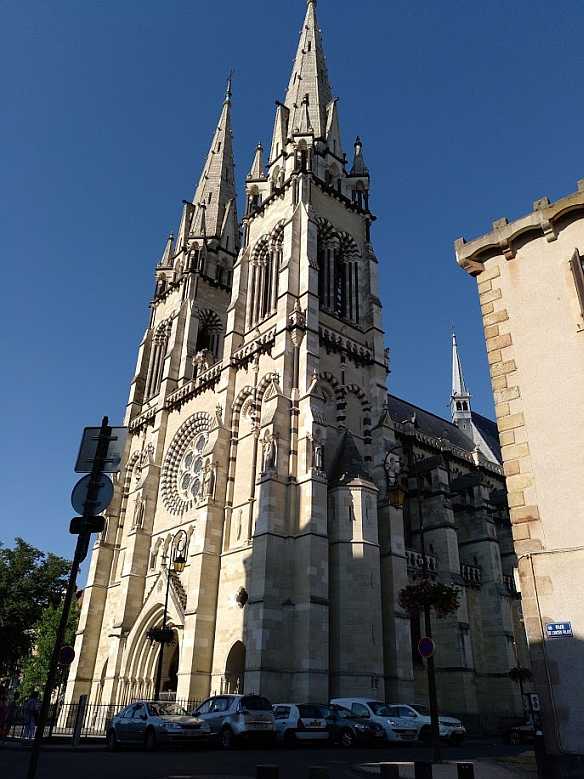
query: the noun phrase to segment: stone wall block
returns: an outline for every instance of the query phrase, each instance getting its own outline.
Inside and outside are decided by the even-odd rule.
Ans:
[[[526,505],[519,507],[513,507],[510,512],[511,522],[514,523],[531,522],[539,519],[539,511],[537,506],[533,505]]]
[[[502,354],[500,350],[495,350],[488,353],[488,362],[491,367],[496,364],[502,362]]]
[[[518,413],[514,414],[511,414],[497,419],[498,427],[500,432],[507,430],[516,428],[521,427],[525,424],[523,413]]]
[[[505,387],[501,389],[495,391],[495,402],[498,403],[507,402],[516,399],[520,398],[520,391],[518,386],[513,386],[511,387]]]
[[[512,338],[510,332],[505,334],[496,336],[488,339],[487,344],[487,352],[495,350],[499,350],[512,345]]]
[[[485,316],[483,319],[483,323],[485,327],[487,327],[501,323],[507,321],[509,318],[508,313],[506,309],[501,309]]]
[[[505,431],[499,434],[499,437],[501,446],[504,446],[515,443],[515,433],[514,429],[509,431]]]
[[[481,305],[485,305],[501,298],[502,297],[502,293],[500,289],[493,289],[480,295],[480,299]]]
[[[492,378],[513,372],[517,370],[516,364],[514,360],[510,360],[508,361],[502,362],[496,365],[491,365],[490,369]]]
[[[497,324],[493,325],[485,326],[484,330],[485,338],[488,339],[492,339],[499,336],[499,326]]]

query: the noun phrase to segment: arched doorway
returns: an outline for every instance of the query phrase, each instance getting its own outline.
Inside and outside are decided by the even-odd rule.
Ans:
[[[175,700],[176,696],[178,680],[179,650],[179,643],[177,631],[173,631],[173,636],[172,643],[168,644],[164,647],[161,681],[161,691],[160,698],[168,700]]]
[[[243,693],[244,687],[245,661],[245,645],[240,641],[236,641],[232,647],[227,657],[222,693],[239,694]]]

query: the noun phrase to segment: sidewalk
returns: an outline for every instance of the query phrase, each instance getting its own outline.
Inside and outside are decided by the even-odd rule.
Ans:
[[[508,761],[512,765],[506,765],[501,762],[483,760],[471,761],[475,767],[475,779],[536,779],[535,767],[532,768],[532,762],[530,757],[523,759],[512,758]],[[456,763],[435,765],[433,769],[433,779],[456,779],[457,775]],[[353,767],[354,772],[359,775],[373,777],[380,776],[381,771],[379,765],[375,763],[357,765]],[[391,763],[400,766],[399,776],[403,779],[415,779],[414,763]]]

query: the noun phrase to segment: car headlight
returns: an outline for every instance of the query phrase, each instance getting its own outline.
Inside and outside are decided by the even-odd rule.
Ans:
[[[367,728],[367,726],[361,723],[355,723],[354,728],[357,730],[361,731],[365,731]]]
[[[394,728],[399,727],[400,723],[397,721],[392,719],[388,719],[387,721],[390,726]]]

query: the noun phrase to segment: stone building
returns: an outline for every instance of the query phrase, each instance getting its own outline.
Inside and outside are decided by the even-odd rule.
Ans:
[[[584,755],[584,718],[581,695],[584,678],[584,611],[581,604],[584,585],[584,253],[584,180],[579,181],[577,192],[551,203],[547,197],[535,201],[532,212],[512,223],[503,218],[494,222],[492,231],[471,241],[458,240],[455,245],[458,263],[477,279],[505,474],[530,654],[543,709],[547,749],[557,756]],[[553,629],[556,623],[571,623],[563,632]],[[574,775],[584,776],[583,760],[579,762]]]
[[[370,177],[359,138],[349,164],[342,143],[338,105],[329,82],[314,0],[309,1],[285,101],[277,104],[272,144],[267,159],[258,145],[245,185],[245,213],[239,233],[231,134],[231,86],[227,93],[196,194],[184,206],[177,236],[170,236],[157,266],[150,320],[140,347],[125,419],[130,431],[126,465],[116,482],[115,499],[93,553],[69,688],[71,699],[85,692],[96,702],[123,702],[153,693],[158,647],[146,634],[161,623],[169,574],[169,619],[176,641],[165,653],[162,690],[183,700],[198,699],[214,691],[256,690],[276,700],[324,701],[333,695],[361,694],[398,702],[425,696],[425,674],[415,650],[420,630],[398,606],[399,591],[422,571],[422,540],[435,578],[460,585],[463,597],[457,615],[435,623],[441,708],[489,726],[522,710],[518,692],[506,674],[516,664],[514,640],[521,644],[520,606],[513,588],[514,555],[494,424],[472,412],[455,342],[453,346],[452,423],[388,394],[389,355],[385,345],[378,286],[379,263],[371,241]],[[182,574],[168,573],[168,562],[178,530],[188,535],[187,566]],[[398,486],[407,487],[405,505],[393,497]]]

